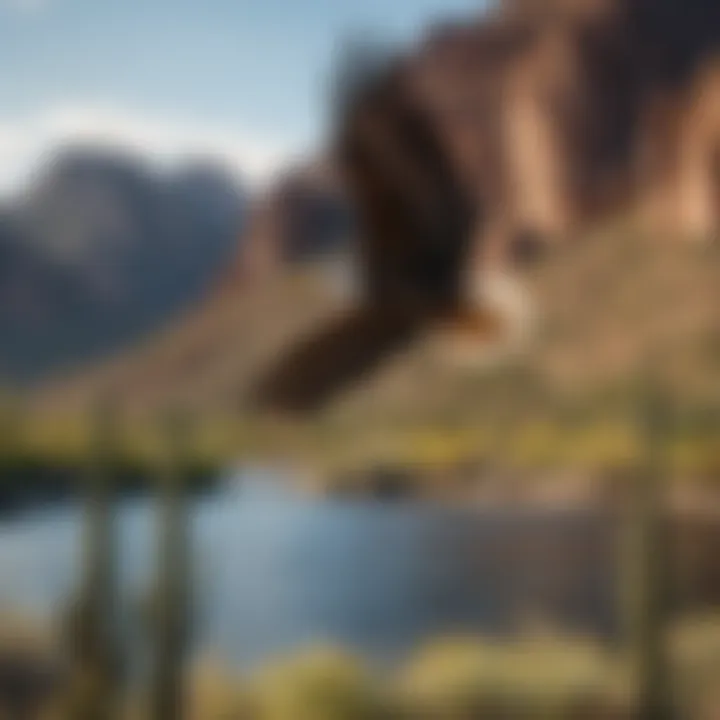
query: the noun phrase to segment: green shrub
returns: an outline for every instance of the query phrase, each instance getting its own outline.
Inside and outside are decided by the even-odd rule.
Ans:
[[[566,643],[543,640],[532,640],[506,645],[450,639],[429,646],[412,661],[406,669],[401,682],[402,697],[410,717],[443,720],[461,720],[513,718],[546,718],[555,720],[580,718],[609,717],[613,706],[620,704],[608,661],[601,653],[582,643]]]
[[[369,720],[381,717],[383,713],[378,694],[371,679],[354,659],[333,649],[319,649],[278,664],[261,674],[255,687],[256,706],[259,720]]]

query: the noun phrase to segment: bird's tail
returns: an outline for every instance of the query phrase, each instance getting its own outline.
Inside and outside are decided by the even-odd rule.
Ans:
[[[260,380],[254,393],[257,404],[262,408],[288,412],[303,412],[318,408],[335,394],[345,389],[373,370],[386,357],[401,349],[415,337],[421,326],[419,318],[413,314],[390,308],[366,306],[344,314],[332,321],[318,332],[302,340],[278,360]]]

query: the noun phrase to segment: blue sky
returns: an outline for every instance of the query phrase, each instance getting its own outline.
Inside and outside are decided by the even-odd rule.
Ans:
[[[118,140],[126,132],[140,144],[144,126],[150,129],[145,145],[158,138],[162,153],[177,152],[175,145],[201,140],[197,147],[233,145],[229,152],[238,163],[247,150],[251,174],[278,163],[285,155],[309,146],[320,133],[324,115],[325,81],[338,41],[355,31],[370,30],[389,40],[408,41],[433,19],[481,11],[484,0],[209,0],[0,0],[0,159],[6,176],[19,173],[38,153],[38,147],[66,136],[103,133]],[[162,139],[164,127],[173,140]]]

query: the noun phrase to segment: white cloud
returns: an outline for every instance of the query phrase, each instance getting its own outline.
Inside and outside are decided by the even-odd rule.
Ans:
[[[199,157],[208,158],[222,162],[233,172],[258,186],[265,183],[293,157],[289,144],[259,134],[238,129],[173,120],[99,106],[75,105],[55,108],[32,116],[7,120],[0,119],[0,193],[5,194],[16,191],[28,182],[37,168],[60,148],[76,144],[124,149],[134,152],[163,167]]]

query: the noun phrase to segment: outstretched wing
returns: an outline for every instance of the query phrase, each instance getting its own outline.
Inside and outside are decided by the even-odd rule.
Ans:
[[[418,98],[402,64],[392,68],[349,105],[340,126],[337,141],[337,159],[345,185],[357,212],[361,261],[366,277],[368,298],[381,303],[410,302],[432,309],[458,302],[460,272],[466,259],[474,216],[474,207],[461,184],[435,120]]]
[[[429,319],[456,311],[460,302],[460,275],[467,251],[473,218],[471,207],[460,186],[433,121],[414,98],[400,65],[391,69],[350,101],[342,116],[336,142],[336,161],[356,211],[365,296],[362,306],[355,312],[339,318],[310,338],[303,339],[281,359],[260,382],[258,396],[261,404],[284,410],[308,410],[316,407],[377,366],[386,356],[411,341]]]
[[[301,339],[279,361],[261,381],[257,391],[257,398],[263,406],[287,412],[306,412],[320,407],[341,389],[347,387],[371,371],[384,358],[403,347],[414,337],[418,327],[418,317],[384,311],[377,307],[368,306],[340,316],[308,337]]]

